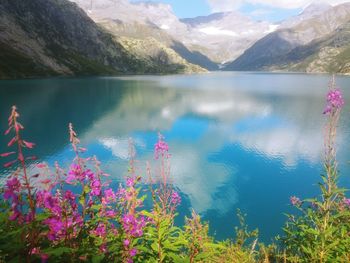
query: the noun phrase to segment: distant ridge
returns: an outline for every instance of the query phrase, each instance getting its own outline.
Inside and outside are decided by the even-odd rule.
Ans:
[[[311,16],[309,19],[303,20],[296,24],[292,23],[293,27],[286,27],[269,34],[256,42],[253,46],[249,48],[239,57],[225,66],[224,70],[242,70],[246,71],[255,70],[274,70],[316,72],[334,72],[349,73],[346,59],[342,59],[340,54],[347,55],[345,51],[350,44],[347,30],[350,19],[350,3],[346,3],[330,8],[324,5],[325,11],[320,14]],[[309,7],[305,11],[310,12]]]

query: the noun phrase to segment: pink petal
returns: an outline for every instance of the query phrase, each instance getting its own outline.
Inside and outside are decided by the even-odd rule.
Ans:
[[[9,147],[13,145],[17,140],[16,137],[13,137],[9,142],[7,146]]]
[[[38,167],[36,168],[42,169],[47,167],[48,166],[44,163],[40,163],[36,165]]]
[[[25,141],[23,140],[24,145],[28,148],[32,149],[35,145],[34,143]]]
[[[21,124],[17,122],[15,125],[15,129],[17,133],[20,129],[24,129],[24,128]]]
[[[12,126],[11,126],[5,131],[4,135],[5,135],[9,134],[12,128]]]
[[[49,179],[44,179],[46,180],[42,180],[41,183],[44,184],[48,184],[52,181]]]
[[[14,160],[10,162],[4,164],[4,167],[7,168],[13,165],[17,160]]]
[[[16,153],[17,152],[6,152],[8,153],[4,153],[0,154],[0,157],[6,157]]]

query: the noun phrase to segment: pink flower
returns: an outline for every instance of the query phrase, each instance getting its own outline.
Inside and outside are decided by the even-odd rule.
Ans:
[[[14,221],[18,219],[22,218],[22,214],[21,213],[17,208],[18,207],[16,207],[12,209],[12,212],[10,216],[9,215],[9,219],[10,221]]]
[[[327,100],[327,104],[323,113],[326,114],[330,113],[334,110],[340,109],[345,103],[341,91],[338,89],[331,89],[327,94],[326,98]]]
[[[130,245],[130,241],[127,239],[126,238],[123,242],[124,246],[127,247]]]
[[[107,233],[106,229],[107,231],[107,229],[105,224],[103,223],[99,223],[95,230],[92,231],[93,234],[99,237],[104,237]]]
[[[115,202],[116,196],[112,189],[110,187],[108,190],[107,188],[104,192],[104,196],[107,202]]]
[[[164,140],[163,142],[163,137],[160,133],[158,137],[158,141],[155,145],[154,149],[155,155],[155,159],[158,159],[159,157],[159,155],[164,155],[169,151],[169,147],[167,143]]]
[[[175,191],[174,190],[171,196],[171,203],[176,206],[180,204],[181,202],[181,198],[179,194]]]
[[[343,200],[343,204],[347,207],[350,208],[350,199],[344,198]]]
[[[76,164],[72,164],[68,173],[68,175],[66,179],[66,182],[69,184],[74,184],[77,180],[81,182],[85,180],[87,178],[93,179],[94,177],[94,175],[91,170],[87,169],[88,170],[84,170],[80,165]]]
[[[8,200],[9,199],[17,199],[17,193],[19,193],[21,189],[21,184],[18,178],[16,177],[12,177],[6,181],[6,185],[4,193],[4,199]]]
[[[130,235],[134,237],[141,237],[143,234],[143,228],[145,227],[146,223],[145,217],[141,216],[137,218],[133,215],[129,214],[127,214],[123,216],[122,221],[122,225],[125,232]]]
[[[138,249],[134,248],[132,249],[131,249],[129,253],[131,257],[132,257],[136,256],[137,252],[137,250]]]
[[[91,195],[96,196],[100,196],[101,192],[101,184],[99,180],[95,178],[91,181],[90,185],[91,187]]]
[[[291,198],[290,196],[290,201],[293,206],[299,206],[303,203],[302,202],[298,197],[294,196],[292,196]]]
[[[105,212],[105,216],[110,218],[114,218],[117,214],[116,212],[112,210],[109,210]]]
[[[135,185],[135,181],[134,178],[127,178],[126,183],[127,186],[129,187],[133,187]]]
[[[30,249],[32,250],[28,253],[32,255],[35,254],[39,254],[40,252],[40,248],[38,247],[36,247],[32,249]]]

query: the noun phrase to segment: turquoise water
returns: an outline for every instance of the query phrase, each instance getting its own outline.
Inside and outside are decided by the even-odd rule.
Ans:
[[[0,129],[5,131],[11,104],[16,104],[22,114],[21,119],[26,128],[25,137],[37,144],[34,154],[41,160],[53,164],[56,160],[65,168],[73,155],[68,144],[67,124],[72,121],[89,155],[96,155],[103,163],[102,168],[109,173],[115,184],[123,179],[127,171],[128,138],[132,137],[136,146],[139,171],[143,171],[147,160],[153,160],[153,147],[157,139],[157,132],[161,131],[169,144],[172,157],[172,181],[183,197],[178,224],[182,223],[181,217],[189,214],[192,208],[201,214],[203,219],[210,222],[210,230],[220,239],[234,236],[234,227],[237,223],[236,208],[240,209],[247,214],[247,222],[251,228],[259,228],[261,240],[269,241],[279,233],[285,219],[284,213],[293,212],[289,204],[289,197],[294,194],[304,199],[318,194],[317,184],[322,168],[323,141],[322,137],[325,118],[322,114],[325,96],[330,76],[320,75],[250,73],[213,73],[201,75],[158,76],[141,76],[117,78],[85,78],[0,81]],[[342,176],[341,183],[350,189],[350,78],[338,76],[336,81],[343,90],[347,104],[341,119],[338,136],[338,160]],[[8,138],[0,137],[0,153],[5,151]],[[2,178],[12,171],[0,168]]]

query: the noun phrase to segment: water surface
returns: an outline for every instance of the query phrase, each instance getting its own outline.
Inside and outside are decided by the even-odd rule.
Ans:
[[[4,132],[11,105],[16,104],[22,114],[21,119],[26,128],[25,137],[38,144],[34,152],[41,160],[53,164],[56,160],[65,168],[73,155],[68,143],[67,124],[72,121],[89,155],[96,155],[103,163],[103,169],[112,175],[114,182],[120,182],[126,176],[128,152],[128,138],[132,137],[136,145],[138,162],[141,172],[147,160],[153,160],[153,147],[157,139],[157,132],[161,131],[169,144],[172,157],[172,177],[174,184],[182,194],[183,202],[180,208],[180,216],[189,215],[192,208],[201,214],[203,219],[210,222],[210,228],[218,240],[234,236],[234,227],[237,223],[236,208],[240,209],[247,214],[247,222],[251,228],[259,228],[262,241],[268,241],[279,232],[285,220],[284,213],[293,211],[289,204],[289,197],[294,194],[304,199],[318,194],[317,183],[322,172],[323,132],[325,118],[322,114],[325,95],[330,76],[320,75],[250,73],[213,73],[201,75],[158,76],[141,76],[117,78],[88,78],[0,81],[0,127]],[[342,176],[341,183],[350,188],[350,82],[350,78],[338,76],[336,81],[343,90],[347,104],[341,119],[338,136],[338,160]],[[0,151],[5,152],[8,138],[0,137]],[[2,178],[12,171],[0,167]]]

